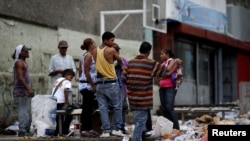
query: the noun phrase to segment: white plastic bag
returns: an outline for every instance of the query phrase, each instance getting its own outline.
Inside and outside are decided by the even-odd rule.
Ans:
[[[173,122],[162,116],[159,116],[156,121],[155,128],[153,130],[152,136],[159,137],[163,135],[163,133],[167,133],[171,134],[173,129]]]
[[[48,129],[56,130],[56,117],[57,103],[56,98],[51,96],[52,95],[37,95],[33,97],[31,103],[32,117],[31,130],[36,131],[37,135],[37,137],[42,137],[46,136],[45,134],[45,130]]]

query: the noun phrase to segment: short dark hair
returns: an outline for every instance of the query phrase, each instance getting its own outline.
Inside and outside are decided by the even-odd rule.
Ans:
[[[102,41],[112,39],[110,38],[115,38],[115,35],[111,32],[107,31],[103,33],[102,37]]]
[[[170,48],[166,48],[162,50],[165,54],[169,54],[170,59],[171,58],[174,58],[175,56],[171,49]]]
[[[115,42],[114,47],[117,52],[119,52],[120,48],[121,49],[119,45],[116,43]]]
[[[67,76],[65,75],[70,75],[74,77],[75,75],[75,71],[74,73],[73,69],[65,69],[62,74],[63,77]]]
[[[147,52],[151,51],[152,47],[152,45],[148,42],[145,41],[141,43],[140,47],[139,52],[144,54],[145,53],[149,53]]]

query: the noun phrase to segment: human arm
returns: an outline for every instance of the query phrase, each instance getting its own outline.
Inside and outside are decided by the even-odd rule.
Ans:
[[[89,53],[85,56],[84,63],[84,73],[88,82],[91,86],[93,91],[97,90],[96,89],[96,86],[93,81],[90,74],[90,67],[92,62],[92,58],[93,56]]]
[[[65,102],[64,103],[65,105],[69,105],[68,92],[69,94],[69,88],[65,88],[64,91],[64,96]]]
[[[61,75],[63,71],[62,69],[57,69],[59,70],[55,70],[49,73],[49,76],[54,76],[60,73]]]
[[[161,77],[170,76],[175,70],[176,72],[177,65],[175,59],[172,59],[166,62],[162,63],[160,70],[158,71],[158,75],[156,76]]]
[[[48,71],[49,72],[49,76],[54,76],[58,74],[62,74],[63,70],[64,69],[57,69],[56,71],[54,64],[55,66],[55,61],[54,63],[55,60],[53,56],[50,60]]]
[[[127,66],[122,66],[122,71],[121,76],[123,83],[126,83],[127,75]]]
[[[165,74],[167,76],[171,75],[176,69],[176,64],[174,59],[172,60],[171,60],[167,66],[164,66],[168,68],[166,68],[167,70]]]
[[[79,71],[78,72],[80,77],[82,73],[82,62],[80,58],[79,65],[79,70],[78,68]]]
[[[116,59],[117,61],[119,66],[121,67],[123,65],[122,60],[118,53],[114,54],[115,61]]]
[[[113,64],[115,61],[116,60],[119,66],[122,66],[122,60],[117,51],[112,47],[107,47],[105,50],[104,55],[106,60],[111,64]]]
[[[159,77],[163,75],[164,73],[162,72],[166,71],[164,66],[163,66],[158,62],[154,60],[154,65],[152,73],[153,78],[154,77]]]

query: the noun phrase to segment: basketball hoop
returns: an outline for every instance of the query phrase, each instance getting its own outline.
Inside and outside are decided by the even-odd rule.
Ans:
[[[166,8],[166,0],[143,0],[143,24],[144,28],[147,28],[156,31],[164,33],[167,33],[167,29]]]

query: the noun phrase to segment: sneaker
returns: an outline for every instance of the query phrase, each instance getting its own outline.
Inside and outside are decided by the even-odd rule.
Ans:
[[[111,134],[115,136],[123,137],[124,135],[121,130],[112,130],[112,133]]]
[[[152,135],[153,131],[154,130],[149,130],[151,131],[147,131],[146,134],[147,135]]]
[[[152,130],[150,131],[146,131],[142,133],[142,137],[145,138],[146,137],[150,137],[151,136],[153,131]]]
[[[110,133],[102,133],[100,136],[100,138],[103,138],[110,137]]]

